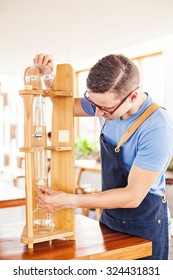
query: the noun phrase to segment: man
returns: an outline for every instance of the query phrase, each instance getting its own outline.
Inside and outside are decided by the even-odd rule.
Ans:
[[[89,194],[79,195],[53,191],[48,189],[43,189],[47,196],[40,191],[39,196],[39,207],[49,212],[53,212],[67,208],[99,208],[103,209],[100,221],[112,229],[145,238],[151,240],[153,245],[153,252],[152,256],[146,259],[168,259],[168,209],[166,200],[164,195],[165,185],[165,173],[173,152],[173,125],[165,109],[161,108],[154,103],[149,95],[141,90],[139,84],[139,73],[136,65],[123,55],[116,55],[112,54],[102,58],[90,70],[86,83],[86,91],[83,98],[79,98],[75,99],[75,116],[87,116],[87,115],[99,117],[102,125],[100,140],[101,150],[102,178],[102,192],[94,194]],[[51,56],[40,54],[35,57],[34,64],[46,64],[53,70],[53,62]]]

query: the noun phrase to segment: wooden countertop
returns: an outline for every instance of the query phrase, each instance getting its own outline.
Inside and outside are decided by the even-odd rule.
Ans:
[[[22,190],[14,186],[1,182],[0,183],[0,208],[14,207],[19,206],[25,205],[25,191]]]
[[[113,231],[105,226],[100,224],[99,222],[81,215],[76,215],[76,241],[68,240],[55,240],[34,244],[33,250],[28,250],[27,245],[20,242],[20,231],[22,233],[23,225],[19,224],[1,225],[0,228],[0,260],[66,260],[76,259],[95,260],[127,260],[136,259],[151,255],[152,249],[152,244],[151,242],[138,237],[128,235]],[[17,231],[16,237],[15,235],[16,229]],[[13,236],[9,235],[13,232]]]

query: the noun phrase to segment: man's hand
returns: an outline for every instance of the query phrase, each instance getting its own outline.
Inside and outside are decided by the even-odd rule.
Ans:
[[[53,59],[51,55],[49,55],[41,53],[42,54],[37,54],[33,60],[34,64],[43,64],[47,66],[53,71]]]
[[[70,196],[72,195],[61,191],[57,191],[47,188],[40,188],[38,191],[38,199],[37,197],[38,203],[38,207],[42,209],[43,211],[53,213],[60,210],[67,208],[70,208],[71,205],[69,205],[68,201],[70,201]]]

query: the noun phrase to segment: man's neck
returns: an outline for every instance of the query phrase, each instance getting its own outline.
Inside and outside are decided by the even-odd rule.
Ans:
[[[148,97],[144,92],[140,92],[142,93],[138,96],[138,100],[136,100],[136,101],[132,107],[132,108],[128,110],[126,114],[123,115],[121,119],[123,120],[128,118],[133,115],[137,112]]]

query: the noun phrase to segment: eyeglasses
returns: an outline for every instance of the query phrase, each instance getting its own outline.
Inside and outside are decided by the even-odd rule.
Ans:
[[[126,97],[122,99],[118,105],[111,111],[109,111],[105,109],[101,106],[96,104],[91,100],[89,96],[87,96],[87,90],[84,94],[85,99],[96,107],[100,110],[107,114],[108,114],[112,115],[126,100],[131,94],[133,92],[139,88],[138,86],[137,88],[136,88],[129,93]]]

